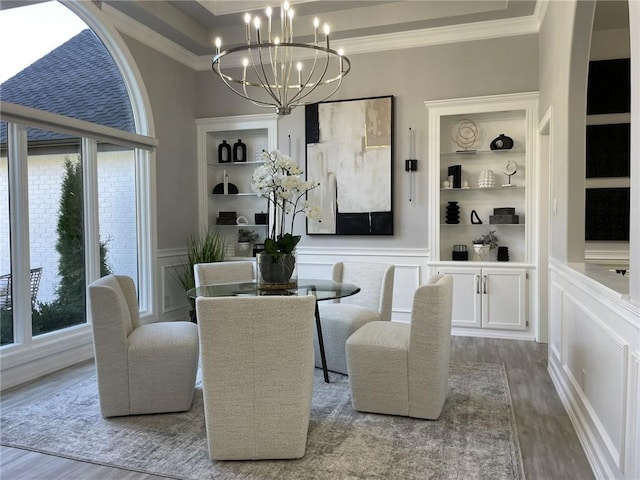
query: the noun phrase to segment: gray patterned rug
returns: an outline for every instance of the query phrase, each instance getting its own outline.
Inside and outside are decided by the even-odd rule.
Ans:
[[[306,455],[302,459],[285,461],[215,462],[208,458],[201,389],[197,388],[193,408],[188,412],[103,419],[100,415],[95,378],[84,381],[60,392],[1,415],[1,444],[88,462],[181,479],[404,479],[519,479],[524,479],[522,462],[504,365],[498,364],[453,363],[450,374],[450,391],[442,414],[438,422],[355,412],[351,407],[348,377],[331,374],[331,384],[324,384],[320,370],[316,368],[311,418]]]

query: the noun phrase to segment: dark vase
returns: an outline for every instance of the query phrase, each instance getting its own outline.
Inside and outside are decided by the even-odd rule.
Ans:
[[[490,147],[491,150],[496,150],[511,149],[514,144],[513,140],[509,137],[504,135],[505,134],[501,134],[491,142]]]
[[[233,161],[236,162],[246,162],[246,146],[239,138],[238,141],[234,144],[233,149]]]
[[[220,145],[219,143],[218,150],[218,162],[221,163],[229,163],[231,160],[231,145],[227,144],[225,139],[224,139]]]
[[[459,224],[460,222],[459,218],[460,212],[460,207],[457,201],[450,201],[446,207],[446,217],[445,224]]]

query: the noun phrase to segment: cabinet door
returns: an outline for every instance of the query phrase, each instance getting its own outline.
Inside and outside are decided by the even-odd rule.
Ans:
[[[451,274],[453,277],[453,297],[452,320],[452,326],[461,327],[482,328],[481,315],[481,269],[475,268],[439,267],[438,274]]]
[[[526,269],[514,269],[482,268],[482,328],[517,330],[526,330]]]

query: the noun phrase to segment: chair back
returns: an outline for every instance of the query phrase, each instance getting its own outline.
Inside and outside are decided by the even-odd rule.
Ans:
[[[12,309],[12,274],[11,273],[0,276],[0,308]],[[42,267],[38,268],[34,268],[30,270],[30,285],[31,305],[34,309],[42,273]]]
[[[117,410],[115,411],[129,411],[129,393],[128,364],[128,348],[127,337],[133,330],[139,326],[139,312],[135,285],[131,277],[119,275],[108,275],[97,280],[89,285],[89,300],[99,392],[103,411]]]
[[[438,275],[430,278],[427,284],[419,287],[414,294],[409,341],[409,407],[410,415],[422,418],[434,418],[432,413],[422,411],[429,405],[437,410],[436,419],[444,403],[448,388],[453,291],[453,277],[449,275]]]
[[[219,262],[196,264],[194,266],[195,287],[215,284],[237,282],[250,282],[254,280],[254,266],[252,261],[229,261],[227,262]]]
[[[259,296],[255,297],[197,297],[196,302],[200,345],[206,427],[210,456],[214,459],[298,458],[304,454],[309,421],[314,367],[313,337],[315,313],[315,300],[313,296]]]
[[[339,262],[334,264],[332,273],[333,281],[352,283],[361,288],[360,293],[339,300],[340,303],[345,303],[359,305],[375,311],[380,314],[382,320],[387,321],[391,320],[395,266],[390,264],[350,262]]]

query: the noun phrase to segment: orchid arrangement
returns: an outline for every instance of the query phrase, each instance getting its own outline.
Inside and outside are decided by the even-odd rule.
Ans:
[[[252,187],[255,192],[268,200],[270,216],[272,220],[271,229],[265,241],[265,253],[272,254],[282,253],[287,254],[292,252],[300,240],[300,235],[293,235],[293,229],[296,216],[301,213],[312,219],[320,218],[320,212],[317,206],[312,205],[303,199],[307,192],[319,186],[318,182],[304,180],[303,172],[293,159],[277,150],[270,152],[263,151],[261,157],[264,163],[255,170],[252,177]],[[290,219],[290,229],[286,231],[287,219]]]

